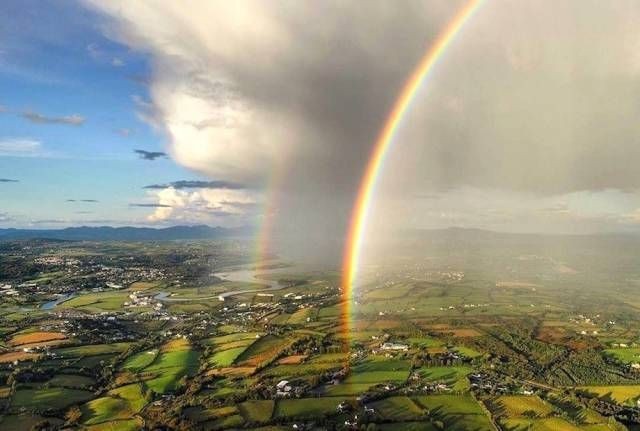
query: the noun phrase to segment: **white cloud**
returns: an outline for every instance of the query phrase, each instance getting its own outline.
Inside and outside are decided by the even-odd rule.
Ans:
[[[41,142],[37,140],[29,138],[6,138],[4,139],[0,139],[0,156],[30,157],[38,157],[43,155]]]
[[[254,207],[258,202],[258,198],[255,193],[242,190],[220,189],[179,190],[172,187],[149,192],[149,197],[161,206],[155,208],[153,213],[148,216],[147,220],[151,222],[170,223],[205,223],[228,226],[240,226],[248,224],[255,216]]]

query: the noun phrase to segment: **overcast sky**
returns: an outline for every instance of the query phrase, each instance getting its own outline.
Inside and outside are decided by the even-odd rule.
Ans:
[[[0,14],[6,37],[0,38],[0,105],[0,178],[19,182],[0,182],[0,223],[9,226],[56,219],[59,225],[113,219],[115,224],[160,225],[199,222],[228,225],[259,223],[267,196],[274,196],[277,229],[295,235],[342,238],[357,186],[377,135],[399,90],[426,49],[464,2],[447,0],[411,1],[334,2],[266,1],[84,1],[76,3],[8,2]],[[384,165],[371,214],[370,230],[380,232],[393,228],[464,226],[509,231],[576,233],[637,230],[640,225],[640,144],[640,32],[640,4],[636,1],[485,1],[447,50],[429,81],[424,83],[400,129]],[[44,194],[51,204],[45,212],[40,207]]]

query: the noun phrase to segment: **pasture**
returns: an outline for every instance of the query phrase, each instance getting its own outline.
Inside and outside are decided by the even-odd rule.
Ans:
[[[279,418],[287,418],[310,419],[323,417],[327,415],[335,414],[338,405],[346,399],[342,397],[323,397],[321,398],[282,399],[276,402],[276,407],[274,411],[274,417]]]
[[[140,371],[149,365],[154,362],[158,353],[158,349],[154,349],[140,352],[128,357],[122,365],[120,369],[131,371],[133,372]]]
[[[78,404],[93,398],[93,393],[89,391],[56,387],[39,389],[21,388],[16,391],[12,399],[12,406],[20,408],[23,407],[27,409],[35,408],[36,409],[46,409],[51,408],[60,409],[74,404]]]
[[[404,421],[412,421],[424,418],[426,411],[409,398],[405,396],[393,396],[381,400],[370,403],[369,406],[375,409],[376,413],[386,420],[399,422]]]
[[[82,419],[86,425],[92,425],[107,422],[111,422],[130,418],[137,413],[147,404],[150,399],[140,384],[130,384],[112,390],[106,393],[104,397],[98,398],[90,401],[81,407]]]
[[[238,405],[238,410],[247,422],[258,423],[265,423],[271,419],[275,406],[275,402],[272,400],[248,400]]]
[[[453,390],[460,391],[464,391],[469,389],[469,382],[466,376],[472,372],[472,368],[464,366],[458,366],[446,367],[425,367],[421,368],[417,371],[420,376],[426,380],[432,382],[439,383],[441,382],[451,386]]]
[[[55,350],[56,353],[62,357],[70,357],[93,356],[109,354],[118,354],[124,352],[130,347],[131,343],[122,342],[120,343],[85,345],[61,348]]]
[[[640,397],[640,385],[612,385],[610,386],[584,386],[577,388],[581,391],[591,395],[602,399],[606,401],[611,401],[625,405],[635,405],[635,401]]]
[[[158,376],[145,382],[148,387],[155,392],[161,394],[174,390],[179,386],[180,379],[188,375],[193,375],[198,369],[199,352],[195,351],[187,340],[182,339],[178,339],[167,342],[161,349],[155,361],[147,367],[143,369],[143,373],[151,373]]]
[[[627,364],[636,363],[640,363],[640,348],[615,348],[613,349],[608,349],[604,350],[604,354],[608,356],[612,357],[621,362]]]
[[[280,352],[295,341],[295,339],[286,339],[272,335],[266,335],[259,338],[238,356],[235,361],[239,366],[258,366],[263,365],[273,360],[280,354]]]
[[[496,416],[503,416],[511,418],[524,416],[529,418],[536,417],[545,417],[550,415],[555,412],[553,406],[534,395],[527,396],[523,395],[507,395],[499,397],[491,403],[491,409]]]
[[[485,412],[474,398],[469,395],[427,395],[412,397],[412,399],[418,405],[429,410],[431,417],[444,423],[445,429],[453,431],[471,431],[490,430],[494,428]]]

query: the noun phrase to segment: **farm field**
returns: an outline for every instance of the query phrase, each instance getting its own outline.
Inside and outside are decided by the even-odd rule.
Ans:
[[[259,295],[243,291],[267,288],[250,277],[246,263],[253,250],[235,241],[94,244],[90,242],[34,243],[28,253],[18,244],[7,253],[26,253],[31,267],[36,272],[11,283],[19,285],[33,279],[48,283],[33,289],[24,303],[0,304],[0,429],[29,429],[50,422],[51,429],[110,430],[168,429],[219,430],[250,429],[262,431],[293,429],[293,425],[307,429],[422,430],[537,430],[636,431],[640,425],[640,374],[635,367],[640,331],[636,294],[640,284],[640,259],[635,263],[630,252],[613,260],[594,249],[576,256],[539,256],[527,241],[521,248],[497,252],[491,247],[439,253],[414,261],[393,257],[363,275],[363,283],[354,293],[349,323],[343,313],[347,309],[338,271],[285,266],[261,279],[283,284]],[[54,256],[73,256],[76,275],[33,262],[42,255],[55,262]],[[221,276],[238,270],[246,281],[222,281]],[[615,272],[600,273],[604,261],[616,268]],[[50,308],[41,307],[54,299],[67,299]],[[218,292],[239,291],[221,301]],[[66,297],[68,286],[82,286]],[[584,256],[599,256],[586,265]],[[560,263],[576,271],[558,270]]]

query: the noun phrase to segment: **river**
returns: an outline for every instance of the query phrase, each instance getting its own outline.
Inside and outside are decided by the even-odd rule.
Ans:
[[[264,292],[283,289],[288,286],[280,284],[277,280],[264,279],[256,277],[256,271],[253,269],[239,269],[237,270],[221,272],[213,275],[225,281],[258,284],[264,287],[252,289],[241,289],[225,292],[207,297],[189,298],[171,297],[172,293],[164,291],[156,294],[154,298],[159,301],[174,302],[198,301],[202,300],[217,299],[222,301],[228,298],[242,294]],[[40,309],[45,310],[52,310],[58,305],[78,295],[74,293],[61,295],[57,299],[41,304]],[[260,275],[274,273],[290,268],[286,267],[277,267],[279,268],[260,270]]]
[[[189,298],[171,297],[169,292],[160,292],[154,298],[159,301],[194,301],[216,299],[223,301],[228,298],[242,294],[253,293],[259,293],[283,289],[287,287],[276,280],[265,279],[256,277],[256,271],[253,269],[238,269],[240,270],[229,271],[218,273],[214,275],[224,281],[243,283],[247,283],[263,285],[264,287],[253,289],[241,289],[225,292],[212,296],[207,297]],[[260,275],[272,274],[285,269],[289,269],[288,267],[280,268],[260,270]]]

